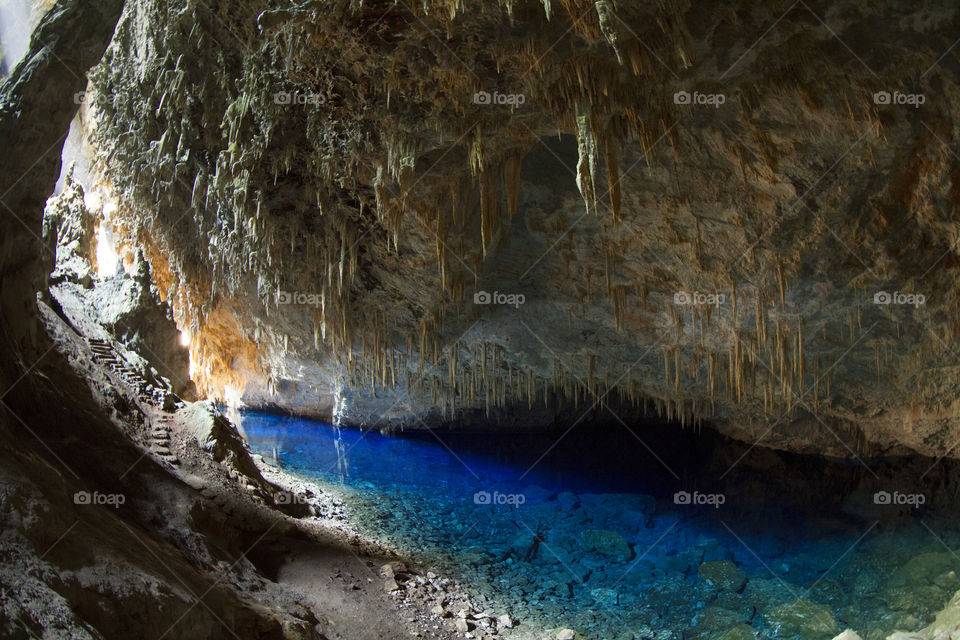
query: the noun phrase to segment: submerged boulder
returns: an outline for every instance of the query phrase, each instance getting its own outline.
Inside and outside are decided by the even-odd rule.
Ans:
[[[896,632],[889,636],[887,640],[956,640],[960,635],[960,595],[958,590],[952,597],[946,605],[936,616],[934,621],[928,626],[916,632]]]
[[[746,583],[746,576],[738,569],[734,563],[728,560],[718,560],[705,562],[701,564],[698,570],[698,574],[703,581],[716,588],[722,591],[740,591]]]
[[[839,630],[829,607],[820,604],[816,604],[802,598],[776,606],[766,613],[766,617],[771,628],[777,636],[782,638],[793,637],[803,640],[827,640],[838,634]]]
[[[709,606],[698,617],[697,625],[684,632],[684,640],[713,640],[724,636],[727,640],[751,640],[755,638],[756,630],[746,625],[747,619],[738,612],[716,606]]]
[[[757,630],[747,624],[738,624],[738,625],[714,637],[713,640],[755,640],[757,636]]]
[[[590,594],[594,601],[601,605],[610,606],[615,606],[619,604],[619,594],[616,590],[607,588],[596,588],[591,590]]]
[[[956,571],[960,567],[960,563],[951,553],[924,553],[915,556],[894,571],[884,586],[881,597],[888,608],[899,613],[896,629],[912,631],[931,621],[935,613],[943,607],[960,584]]]
[[[616,532],[607,530],[588,530],[582,533],[582,541],[584,549],[590,553],[596,553],[616,562],[626,562],[633,554],[631,549],[622,535]]]
[[[925,553],[914,556],[892,574],[887,584],[891,587],[917,585],[924,585],[931,584],[938,578],[960,569],[960,561],[953,553],[944,552],[942,553]],[[957,576],[954,572],[954,581]]]

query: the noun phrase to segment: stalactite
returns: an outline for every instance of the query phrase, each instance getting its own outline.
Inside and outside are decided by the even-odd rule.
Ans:
[[[676,349],[674,352],[674,391],[679,394],[680,386],[680,350]]]
[[[576,182],[585,204],[587,211],[597,213],[597,195],[595,182],[597,170],[597,145],[591,116],[587,114],[580,114],[576,116],[577,128],[578,150],[579,161],[578,159]]]
[[[796,366],[796,372],[797,378],[800,384],[800,390],[803,391],[804,369],[804,356],[803,333],[803,318],[798,316],[798,322],[796,343],[797,347]]]
[[[481,237],[483,254],[485,255],[491,244],[499,222],[498,202],[497,198],[495,177],[492,172],[482,171],[479,178],[480,186],[481,226]]]
[[[507,155],[502,164],[503,177],[503,181],[507,202],[507,213],[511,219],[517,208],[518,199],[520,187],[523,155],[515,152]]]
[[[613,136],[608,133],[604,142],[605,162],[607,171],[608,191],[614,223],[619,223],[621,215],[621,196],[620,179],[617,156],[617,151]]]
[[[785,302],[786,286],[784,272],[782,262],[777,262],[777,280],[781,310],[785,307]]]

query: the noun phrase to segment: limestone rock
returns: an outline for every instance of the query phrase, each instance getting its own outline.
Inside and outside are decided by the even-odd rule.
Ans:
[[[379,572],[381,577],[388,579],[394,578],[407,571],[405,564],[399,561],[391,561],[381,566]]]
[[[827,606],[813,603],[804,599],[798,599],[791,602],[782,604],[773,608],[764,615],[773,630],[781,637],[797,637],[803,640],[827,640],[838,634],[839,630],[833,616],[832,612]]]
[[[690,630],[684,632],[684,638],[691,640],[713,640],[718,637],[729,636],[726,640],[739,640],[744,634],[742,627],[746,626],[751,631],[750,640],[754,639],[753,629],[745,624],[748,619],[736,612],[716,606],[709,606],[698,615],[698,624]]]
[[[713,640],[756,640],[758,631],[748,624],[738,624],[738,625],[716,636]]]
[[[486,11],[459,2],[451,13],[428,3],[408,3],[401,19],[381,22],[382,38],[356,38],[367,16],[357,3],[339,3],[307,20],[276,13],[239,3],[230,14],[237,25],[262,25],[252,48],[218,20],[193,20],[186,36],[162,3],[146,3],[123,20],[105,60],[91,77],[96,91],[120,100],[103,106],[93,137],[106,180],[123,199],[116,218],[143,247],[178,316],[196,328],[201,391],[216,395],[241,378],[248,404],[334,417],[344,424],[390,429],[442,423],[512,429],[574,422],[576,398],[603,390],[625,421],[645,415],[631,400],[682,423],[705,420],[732,437],[781,449],[851,457],[850,447],[830,433],[855,435],[861,455],[919,452],[936,457],[960,436],[960,421],[952,413],[960,372],[940,366],[940,335],[953,336],[954,274],[947,260],[954,240],[946,214],[954,160],[936,155],[904,106],[874,101],[879,87],[909,87],[923,70],[905,60],[939,61],[955,30],[950,18],[919,4],[843,2],[830,12],[829,38],[761,38],[736,24],[772,24],[764,3],[717,2],[680,11],[670,3],[619,3],[601,1],[584,20],[577,2],[525,6],[520,28],[511,9]],[[929,66],[924,86],[943,87],[924,104],[926,121],[956,119],[955,74],[943,63]],[[864,62],[875,73],[852,77],[826,42],[866,42],[885,30],[899,35]],[[710,106],[684,102],[688,88],[712,85],[737,50],[745,54]],[[524,97],[523,110],[473,100],[478,86],[513,85]],[[792,401],[820,379],[816,365],[844,359],[808,409]],[[620,375],[649,345],[670,339],[673,356]],[[424,30],[448,34],[450,56],[441,61],[421,44]],[[492,55],[503,64],[466,78],[459,62]],[[778,34],[806,28],[804,12],[787,12]],[[522,50],[545,65],[536,73],[508,52]],[[421,65],[435,70],[428,79],[407,70]],[[483,124],[465,139],[464,121]],[[817,69],[810,79],[783,70]],[[263,61],[283,58],[282,74]],[[558,133],[557,151],[543,145]],[[607,43],[581,51],[580,42]],[[715,339],[699,339],[707,324]],[[291,78],[315,79],[297,87]]]
[[[896,632],[889,636],[887,640],[956,640],[960,635],[958,631],[960,627],[960,590],[952,596],[947,604],[936,616],[934,621],[928,626],[916,632]]]
[[[630,559],[633,553],[624,537],[617,532],[606,530],[587,530],[582,533],[581,537],[583,546],[586,551],[596,553],[616,562],[625,562]]]
[[[595,588],[590,591],[591,596],[598,604],[608,606],[615,606],[619,604],[619,594],[615,589],[603,588]]]
[[[728,560],[721,560],[717,561],[709,561],[701,564],[698,570],[699,577],[712,586],[722,591],[732,591],[736,592],[742,590],[746,582],[746,578],[742,571],[739,570],[734,563]]]

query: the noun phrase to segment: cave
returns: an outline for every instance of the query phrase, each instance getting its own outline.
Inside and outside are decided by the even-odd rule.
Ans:
[[[360,640],[390,638],[505,640],[950,640],[960,629],[960,281],[960,6],[943,2],[528,0],[0,0],[0,409],[0,638]]]

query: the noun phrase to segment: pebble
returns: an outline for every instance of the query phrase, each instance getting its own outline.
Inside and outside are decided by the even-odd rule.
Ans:
[[[571,629],[563,629],[557,633],[556,640],[573,640],[576,636],[576,632]]]

